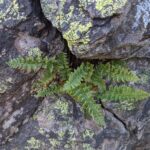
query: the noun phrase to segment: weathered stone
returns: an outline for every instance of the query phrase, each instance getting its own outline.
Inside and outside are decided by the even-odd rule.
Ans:
[[[30,15],[32,11],[31,6],[31,2],[29,0],[23,1],[25,0],[1,0],[0,3],[0,24],[1,24],[7,27],[13,27],[15,26],[22,21],[26,20],[29,15]]]
[[[16,135],[14,139],[6,146],[2,147],[7,149],[11,148],[22,150],[27,149],[43,149],[47,150],[51,149],[53,150],[57,149],[60,150],[65,149],[63,150],[88,149],[93,150],[97,148],[101,150],[101,147],[108,147],[109,143],[114,144],[111,150],[115,150],[114,149],[117,142],[119,145],[119,141],[122,141],[121,137],[128,137],[128,133],[120,123],[109,113],[107,113],[107,119],[110,119],[113,123],[109,122],[109,126],[105,127],[104,129],[96,126],[92,120],[90,121],[85,120],[79,106],[75,106],[72,102],[62,97],[58,97],[48,98],[43,101],[41,105],[36,112],[31,120],[21,128],[20,133]],[[79,116],[75,118],[74,115]],[[76,112],[72,111],[76,109]],[[108,140],[111,139],[111,142]]]
[[[53,1],[49,0],[42,0],[41,2],[44,14],[53,24],[56,27],[62,32],[63,36],[67,41],[70,49],[77,57],[84,58],[92,58],[107,59],[137,57],[149,57],[149,50],[150,44],[149,35],[150,5],[150,0],[139,0],[135,1],[131,0],[105,0],[107,1],[99,0],[78,0],[69,0],[71,1],[63,0],[57,0]]]
[[[0,150],[8,150],[12,149],[21,150],[31,149],[56,150],[74,150],[78,149],[89,150],[150,150],[149,140],[150,136],[149,130],[150,116],[149,118],[150,106],[150,101],[146,100],[137,104],[135,109],[128,111],[131,107],[127,106],[127,111],[120,111],[120,105],[113,103],[105,103],[107,110],[104,110],[105,114],[106,124],[104,128],[99,127],[91,120],[85,119],[79,105],[76,105],[66,97],[60,96],[56,97],[45,98],[42,103],[35,98],[31,92],[31,86],[32,82],[36,77],[32,74],[26,74],[17,70],[13,70],[6,65],[7,61],[20,55],[34,55],[34,53],[39,53],[39,48],[48,55],[53,55],[60,52],[64,49],[64,42],[60,34],[43,15],[40,5],[40,0],[28,1],[30,0],[0,0],[0,146]],[[149,21],[150,17],[149,0],[127,0],[92,0],[57,0],[53,1],[47,0],[41,0],[43,11],[45,15],[62,34],[67,41],[71,51],[79,57],[107,59],[137,57],[143,59],[131,59],[127,64],[138,73],[142,80],[136,86],[148,91],[150,90],[150,80],[149,76],[150,70],[149,55],[150,57],[149,49],[150,25]]]
[[[65,96],[65,97],[61,95],[43,99],[44,100],[28,123],[22,126],[19,133],[14,136],[10,142],[0,148],[8,150],[11,148],[18,150],[33,149],[39,149],[50,150],[48,149],[56,150],[74,150],[78,149],[89,150],[136,150],[142,150],[149,149],[150,147],[148,140],[150,136],[149,131],[149,127],[150,119],[149,114],[150,108],[149,110],[150,101],[148,100],[143,102],[133,111],[120,111],[116,112],[117,118],[111,111],[105,110],[105,114],[106,126],[102,128],[97,126],[92,120],[86,120],[81,110],[79,105],[75,105],[74,102],[70,101],[70,98]],[[132,60],[129,63],[134,69],[135,65]],[[144,68],[140,67],[143,69],[135,70],[143,73]],[[150,88],[148,84],[145,84],[145,88],[148,89]]]
[[[53,55],[60,52],[64,47],[63,41],[61,41],[60,35],[56,37],[56,29],[52,28],[52,27],[47,29],[47,23],[44,19],[42,20],[41,16],[44,18],[41,13],[38,17],[36,9],[41,11],[40,6],[36,0],[32,3],[27,0],[0,0],[0,145],[5,143],[14,134],[19,131],[19,127],[21,126],[23,122],[28,120],[38,106],[39,102],[34,96],[31,92],[31,88],[32,82],[35,78],[35,74],[27,74],[22,71],[22,72],[10,68],[6,63],[10,59],[18,57],[20,55],[33,55],[40,52],[39,48],[44,52],[49,55]]]

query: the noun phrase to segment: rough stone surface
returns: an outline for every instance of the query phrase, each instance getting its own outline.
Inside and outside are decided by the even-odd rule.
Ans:
[[[79,150],[150,150],[150,145],[149,141],[150,137],[150,100],[146,100],[138,103],[135,109],[131,111],[128,106],[128,111],[121,111],[117,103],[104,103],[107,110],[104,109],[106,124],[104,128],[99,127],[91,120],[85,119],[79,105],[75,105],[68,97],[62,95],[46,98],[42,101],[35,98],[30,91],[32,82],[36,78],[35,74],[29,74],[11,69],[6,64],[7,61],[20,55],[30,55],[39,52],[39,47],[42,52],[48,55],[53,55],[60,52],[64,49],[65,43],[60,34],[65,38],[71,50],[77,57],[106,59],[125,58],[129,58],[128,65],[141,77],[141,81],[136,86],[150,92],[150,62],[149,57],[150,43],[149,39],[150,35],[150,1],[148,0],[92,0],[57,0],[53,1],[47,0],[38,0],[0,0],[0,150]],[[60,33],[51,25],[53,24],[62,33]],[[50,20],[48,21],[45,16]]]
[[[56,150],[54,149],[63,150],[73,150],[80,149],[89,150],[100,149],[104,149],[108,150],[107,147],[111,147],[108,145],[111,145],[112,150],[116,149],[120,144],[121,141],[129,137],[128,133],[120,123],[114,118],[113,118],[111,114],[107,113],[107,119],[109,119],[109,125],[103,129],[95,125],[94,122],[85,120],[79,106],[76,107],[76,112],[73,111],[75,106],[74,107],[73,103],[62,97],[61,98],[57,97],[52,97],[54,98],[49,98],[45,99],[31,120],[21,128],[20,133],[16,135],[14,139],[6,146],[2,147],[8,149],[10,148],[22,150],[27,149],[41,149],[50,150],[48,149]],[[78,115],[79,115],[75,118],[74,115]]]
[[[8,27],[12,27],[16,25],[22,21],[26,20],[31,13],[32,12],[31,3],[29,0],[23,1],[25,0],[1,0],[0,3],[0,23],[5,26]]]
[[[17,70],[14,70],[9,67],[6,64],[7,61],[20,55],[32,55],[39,48],[44,52],[50,55],[57,53],[63,49],[64,45],[59,35],[56,36],[57,30],[51,27],[46,28],[48,23],[49,27],[51,24],[43,19],[42,19],[41,9],[38,1],[30,2],[27,0],[0,0],[0,145],[6,142],[9,138],[11,136],[18,131],[18,127],[20,127],[24,121],[27,121],[28,119],[34,112],[38,106],[39,102],[30,92],[32,82],[36,76],[33,74],[26,74]]]
[[[150,100],[146,100],[138,104],[135,110],[129,111],[121,111],[115,107],[110,106],[109,102],[107,108],[114,111],[117,116],[114,116],[112,112],[104,109],[106,123],[105,127],[99,127],[91,120],[85,119],[79,105],[75,105],[68,96],[59,95],[53,97],[45,98],[42,103],[29,121],[20,128],[20,132],[15,135],[8,143],[0,148],[6,150],[12,148],[18,150],[34,149],[53,150],[74,150],[78,149],[89,150],[148,150],[150,147],[149,141],[150,135],[149,130],[150,116],[149,118],[150,108]],[[130,67],[140,74],[142,82],[137,86],[146,90],[150,90],[150,79],[148,75],[150,71],[150,64],[149,61],[134,60],[130,60],[128,63]],[[149,69],[145,70],[145,68],[149,68]]]
[[[41,0],[43,11],[46,17],[52,22],[54,26],[58,28],[60,32],[62,32],[63,36],[67,41],[71,51],[78,57],[83,58],[92,58],[107,59],[137,57],[149,57],[149,50],[150,42],[149,38],[150,34],[149,35],[150,5],[150,0],[104,0],[106,1],[100,0],[57,0],[53,1],[49,0]]]
[[[149,130],[150,116],[149,118],[150,108],[150,100],[146,100],[141,102],[136,105],[136,108],[130,111],[119,111],[118,106],[113,103],[107,103],[105,107],[109,110],[104,110],[105,117],[106,123],[105,127],[99,127],[91,120],[85,119],[79,105],[75,105],[75,103],[67,96],[58,95],[60,96],[57,96],[46,98],[43,101],[39,106],[37,110],[27,123],[26,122],[20,127],[19,131],[16,135],[11,138],[10,137],[8,142],[0,147],[1,150],[7,150],[11,149],[22,150],[40,149],[47,150],[51,149],[54,150],[74,150],[78,149],[89,150],[149,150],[150,146],[149,140],[150,136]],[[138,73],[141,78],[140,82],[137,86],[144,89],[148,91],[150,90],[150,79],[149,75],[150,69],[150,62],[147,60],[132,59],[128,61],[128,66]],[[113,113],[117,114],[115,117]]]

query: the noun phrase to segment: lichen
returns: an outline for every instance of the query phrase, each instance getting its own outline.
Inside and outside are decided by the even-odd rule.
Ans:
[[[32,48],[28,51],[28,55],[31,56],[41,56],[42,53],[38,47],[34,47],[36,48]]]
[[[51,139],[53,138],[49,139],[49,141],[52,146],[52,148],[55,148],[60,145],[60,142],[56,139]]]
[[[14,21],[19,20],[21,20],[26,18],[23,13],[22,15],[19,11],[20,10],[18,1],[16,0],[11,0],[13,1],[7,0],[5,3],[4,0],[0,0],[0,4],[2,5],[2,9],[0,11],[0,23],[4,23],[4,25],[7,21],[12,20],[16,20]]]
[[[68,112],[68,103],[63,101],[57,101],[55,104],[55,108],[61,111],[62,114],[66,115]]]
[[[43,128],[41,128],[39,129],[38,130],[41,135],[43,135],[45,134],[45,130]]]
[[[93,146],[92,148],[91,145],[87,143],[83,143],[83,149],[86,150],[94,150]]]
[[[0,94],[3,94],[8,88],[9,87],[5,84],[0,82]]]
[[[89,31],[90,27],[92,27],[92,23],[90,22],[88,22],[88,23],[84,25],[79,22],[72,22],[70,25],[70,27],[68,31],[63,34],[63,36],[68,42],[69,47],[73,46],[71,45],[76,45],[78,43],[87,44],[90,40],[88,34],[86,37],[85,35],[83,39],[82,40],[81,35],[83,35]]]
[[[13,79],[10,77],[6,77],[6,78],[2,80],[1,78],[0,85],[0,94],[2,94],[6,92],[6,90],[10,88],[10,84],[13,83]]]
[[[136,28],[140,25],[142,24],[139,22],[143,21],[144,25],[145,29],[146,28],[149,22],[150,18],[150,1],[148,0],[143,0],[145,1],[141,1],[138,5],[137,3],[136,8],[137,9],[135,17],[135,21],[133,25],[133,28]]]
[[[96,0],[96,8],[99,12],[100,10],[101,16],[102,17],[107,17],[113,15],[115,13],[116,13],[117,10],[121,8],[126,4],[127,0]]]
[[[94,132],[92,130],[86,129],[83,134],[83,138],[90,137],[88,138],[92,138],[94,136]]]
[[[44,146],[45,144],[45,143],[39,140],[34,137],[31,137],[27,142],[28,146],[26,146],[26,149],[28,150],[35,149],[39,149],[39,148]]]
[[[82,44],[86,45],[90,41],[89,36],[89,31],[92,26],[92,21],[89,17],[89,19],[87,19],[83,11],[82,12],[82,8],[78,8],[68,2],[64,0],[51,1],[49,0],[43,0],[42,3],[41,2],[45,14],[47,17],[47,18],[51,20],[54,26],[61,30],[63,34],[63,36],[68,42],[70,48],[71,50],[73,46],[78,44]],[[67,4],[69,6],[66,12],[65,8]]]
[[[65,133],[66,132],[62,130],[58,132],[59,137],[62,138],[64,137]]]

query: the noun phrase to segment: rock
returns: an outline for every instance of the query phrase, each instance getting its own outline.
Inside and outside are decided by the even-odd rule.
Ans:
[[[136,57],[149,57],[149,49],[150,43],[149,36],[150,4],[150,0],[136,0],[138,1],[130,0],[105,0],[107,1],[99,0],[90,0],[86,1],[80,0],[79,1],[75,0],[66,1],[58,0],[53,1],[49,0],[41,0],[41,3],[44,14],[61,33],[66,40],[71,51],[74,54],[79,58],[86,58],[90,59],[94,58],[103,59],[114,59]]]
[[[48,0],[35,0],[31,2],[30,0],[0,0],[0,91],[0,150],[7,150],[14,149],[18,150],[33,149],[40,149],[47,150],[51,149],[62,150],[74,150],[78,149],[89,150],[150,150],[149,140],[150,136],[149,130],[150,116],[149,118],[150,108],[150,100],[146,100],[137,104],[135,109],[123,111],[118,109],[114,103],[107,103],[104,110],[106,124],[103,128],[96,125],[94,121],[86,119],[83,114],[79,105],[70,100],[70,98],[62,95],[45,98],[41,101],[35,98],[31,91],[31,85],[36,78],[36,74],[27,74],[22,71],[12,69],[5,63],[11,59],[19,56],[30,55],[37,53],[42,52],[49,56],[57,54],[64,49],[66,40],[72,53],[81,58],[117,59],[124,58],[128,58],[128,64],[134,71],[138,73],[142,80],[134,86],[141,88],[147,91],[150,91],[150,80],[149,75],[150,71],[149,54],[150,40],[149,42],[150,29],[150,25],[149,21],[150,17],[149,0],[123,0],[104,1],[100,0],[91,1],[93,0],[69,0],[65,1],[59,0],[52,1]],[[52,24],[58,28],[53,28]],[[49,18],[49,22],[45,17]],[[61,32],[64,38],[61,37]]]
[[[35,80],[35,74],[29,74],[12,69],[6,64],[7,61],[20,55],[34,55],[34,53],[40,52],[39,48],[44,52],[49,55],[53,55],[60,52],[64,47],[63,40],[61,40],[61,36],[57,33],[56,29],[50,26],[50,22],[47,22],[42,15],[40,5],[38,5],[38,1],[31,2],[27,0],[0,0],[0,61],[0,145],[5,143],[12,135],[19,131],[19,127],[23,124],[23,122],[28,120],[35,111],[41,101],[37,100],[31,92],[32,81]],[[49,24],[48,30],[47,28],[47,24]]]
[[[128,111],[124,111],[117,109],[113,108],[110,112],[107,105],[107,110],[104,110],[106,124],[103,128],[96,125],[94,121],[85,119],[85,118],[81,110],[80,105],[76,104],[67,96],[60,95],[56,96],[45,98],[36,111],[33,116],[28,122],[22,125],[18,133],[8,142],[4,145],[0,147],[0,149],[9,150],[10,148],[22,150],[27,149],[42,149],[47,150],[51,149],[64,150],[73,150],[77,149],[90,150],[129,150],[144,150],[150,148],[149,142],[148,140],[150,136],[149,131],[149,127],[150,119],[149,115],[150,109],[150,100],[146,100],[139,103],[135,109]],[[137,86],[148,91],[150,90],[149,82],[150,83],[149,73],[150,71],[150,65],[149,61],[143,60],[134,60],[132,59],[128,61],[128,65],[135,71],[140,75],[142,81]]]
[[[31,2],[29,0],[23,1],[25,0],[1,0],[0,3],[0,23],[5,26],[10,28],[15,26],[19,23],[27,19],[28,17],[32,12]]]
[[[123,140],[128,137],[128,133],[120,123],[109,113],[107,113],[108,119],[112,120],[113,123],[109,122],[109,124],[104,129],[96,126],[94,126],[94,122],[89,120],[89,121],[85,120],[79,106],[75,106],[72,102],[62,97],[56,97],[46,98],[39,107],[33,117],[29,122],[21,127],[20,131],[7,145],[2,147],[6,150],[10,148],[22,150],[27,149],[42,149],[46,150],[53,149],[62,150],[88,149],[92,150],[96,149],[100,149],[109,150],[106,148],[111,147],[113,150],[119,147],[119,143]],[[75,118],[74,115],[78,115],[79,116]],[[74,108],[76,111],[74,112]]]
[[[61,95],[45,98],[34,114],[32,118],[30,118],[29,122],[25,124],[20,128],[20,132],[15,135],[7,144],[0,147],[0,149],[9,150],[10,148],[22,150],[27,149],[39,149],[50,150],[48,149],[56,150],[74,150],[78,149],[89,150],[135,150],[144,150],[150,148],[149,142],[148,140],[150,136],[149,131],[149,127],[150,119],[149,115],[150,109],[150,100],[144,101],[137,106],[137,108],[132,111],[120,111],[115,115],[110,111],[106,110],[104,111],[105,115],[106,124],[103,128],[96,125],[94,121],[85,119],[85,118],[78,104],[77,105],[67,96],[68,97]],[[133,60],[128,63],[133,67]],[[141,74],[143,70],[138,70]],[[148,83],[145,87],[149,88]]]
[[[10,135],[12,135],[17,131],[19,126],[22,124],[23,120],[30,117],[30,116],[38,105],[38,101],[30,94],[31,81],[33,80],[33,74],[28,75],[26,74],[17,72],[17,71],[10,68],[6,64],[6,62],[11,58],[16,57],[20,54],[19,53],[15,48],[14,43],[15,43],[15,39],[17,36],[15,32],[7,30],[8,29],[2,29],[4,30],[0,30],[0,38],[1,36],[0,45],[0,96],[0,143],[2,143],[8,139]]]

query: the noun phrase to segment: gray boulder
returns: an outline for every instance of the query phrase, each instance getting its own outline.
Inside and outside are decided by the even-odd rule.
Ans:
[[[150,15],[150,0],[104,0],[106,1],[100,0],[65,0],[67,1],[57,0],[53,1],[49,0],[41,0],[41,4],[45,15],[52,23],[61,32],[63,36],[66,40],[71,51],[75,55],[80,58],[87,58],[110,59],[114,59],[134,57],[149,57],[149,50],[150,42],[149,38],[150,34],[149,31],[150,23],[149,25]]]
[[[150,135],[149,130],[150,116],[149,118],[150,106],[150,100],[141,101],[136,104],[136,108],[132,110],[128,107],[126,111],[120,110],[118,104],[107,102],[103,111],[105,115],[106,124],[103,128],[96,125],[94,121],[85,118],[79,104],[74,103],[70,98],[62,95],[46,98],[42,100],[35,98],[31,90],[31,85],[36,78],[36,74],[28,74],[18,70],[11,69],[6,63],[9,60],[18,56],[33,55],[36,53],[42,52],[49,56],[57,54],[65,48],[68,44],[70,51],[79,58],[117,59],[124,59],[128,58],[127,62],[130,68],[134,70],[141,78],[141,82],[134,86],[150,91],[150,76],[149,78],[150,68],[149,57],[150,43],[149,39],[150,33],[149,27],[150,11],[150,0],[105,0],[68,0],[64,1],[60,0],[36,0],[32,1],[28,0],[0,0],[0,150],[8,150],[12,149],[19,150],[30,150],[34,149],[41,150],[75,150],[79,149],[88,150],[150,150],[150,145],[149,141]],[[70,54],[71,63],[75,63],[79,61]]]
[[[9,138],[11,136],[18,131],[20,126],[29,119],[30,116],[34,113],[40,102],[34,96],[31,92],[32,81],[35,80],[35,74],[29,74],[12,69],[5,63],[9,60],[17,57],[20,55],[24,56],[25,55],[32,55],[39,52],[39,48],[44,52],[49,55],[53,55],[61,51],[64,47],[63,41],[59,35],[55,36],[57,32],[55,28],[50,27],[50,22],[47,30],[47,22],[41,17],[45,18],[42,15],[40,6],[37,1],[32,2],[27,0],[1,0],[0,3],[0,144],[4,144]]]

